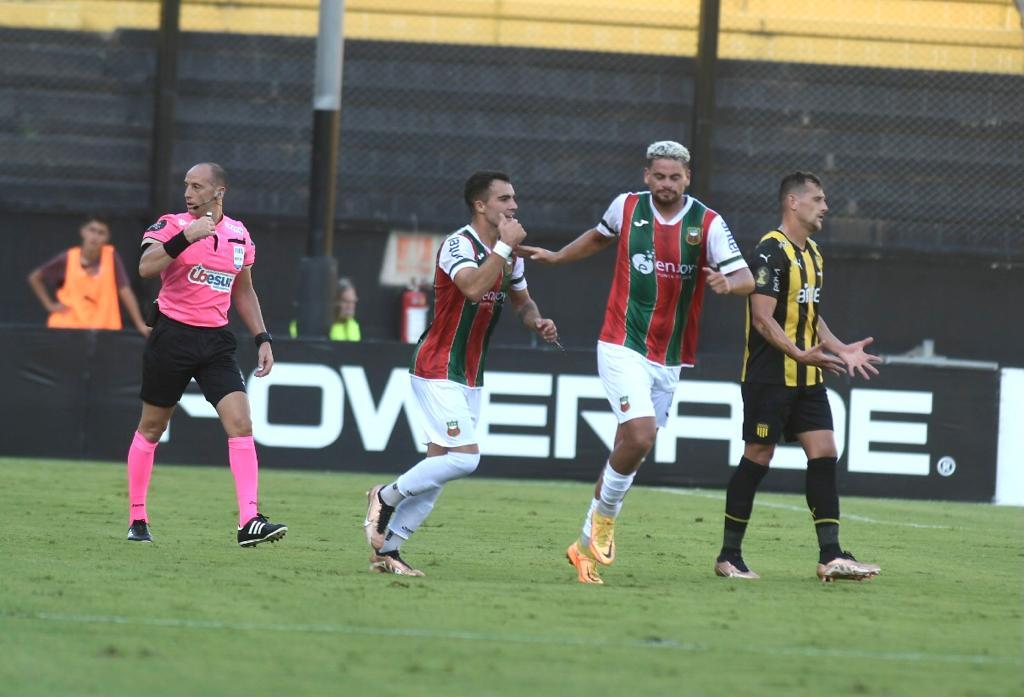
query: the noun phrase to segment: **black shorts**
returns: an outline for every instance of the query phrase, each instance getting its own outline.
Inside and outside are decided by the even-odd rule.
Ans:
[[[782,438],[786,442],[797,441],[797,434],[818,430],[833,430],[833,421],[825,386],[821,384],[807,387],[789,387],[775,384],[753,383],[742,383],[741,388],[744,407],[743,440],[747,443],[778,444]]]
[[[225,396],[236,391],[245,391],[245,384],[235,357],[236,340],[233,334],[225,328],[196,327],[179,322],[160,314],[146,344],[143,360],[143,375],[140,396],[143,401],[161,407],[170,407],[177,404],[191,379],[195,378],[207,400],[214,406]]]

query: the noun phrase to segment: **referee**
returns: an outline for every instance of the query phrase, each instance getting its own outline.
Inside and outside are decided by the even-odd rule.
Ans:
[[[252,435],[250,410],[241,372],[235,358],[236,340],[226,328],[232,299],[239,315],[254,336],[258,351],[257,378],[269,374],[273,365],[272,340],[265,326],[250,274],[256,251],[245,225],[223,214],[223,201],[227,186],[227,175],[220,165],[209,162],[194,165],[186,175],[184,196],[187,212],[164,215],[144,232],[139,272],[144,279],[159,274],[162,282],[155,325],[145,347],[141,395],[143,410],[127,459],[130,507],[128,540],[152,542],[146,500],[156,446],[190,380],[195,378],[207,400],[215,407],[227,436],[230,467],[235,480],[239,512],[238,545],[246,547],[283,538],[288,527],[270,522],[258,510],[258,462]]]
[[[863,350],[873,341],[871,337],[846,345],[832,333],[818,312],[823,280],[823,257],[811,236],[819,232],[828,209],[820,180],[812,173],[796,172],[783,177],[779,190],[782,224],[761,238],[751,262],[756,287],[748,302],[745,355],[742,381],[744,454],[727,487],[723,547],[714,567],[717,576],[758,579],[742,560],[741,544],[751,513],[756,489],[767,471],[778,441],[799,441],[807,457],[806,498],[815,527],[820,549],[816,575],[822,580],[849,579],[863,580],[879,574],[879,566],[860,562],[839,545],[839,500],[836,483],[837,454],[831,412],[823,380],[823,370],[870,378],[881,359]]]

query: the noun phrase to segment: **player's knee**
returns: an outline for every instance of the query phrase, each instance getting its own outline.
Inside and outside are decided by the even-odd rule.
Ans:
[[[246,415],[234,417],[224,421],[224,427],[226,432],[229,437],[244,437],[252,435],[252,423],[249,417]]]
[[[449,452],[448,457],[450,462],[466,476],[470,475],[477,469],[481,457],[479,453]]]
[[[155,443],[159,441],[167,427],[167,422],[158,420],[141,420],[136,430],[150,443]]]
[[[625,435],[624,442],[626,446],[635,451],[641,453],[641,458],[649,452],[655,443],[657,432],[656,426],[646,427],[639,426],[629,430]]]

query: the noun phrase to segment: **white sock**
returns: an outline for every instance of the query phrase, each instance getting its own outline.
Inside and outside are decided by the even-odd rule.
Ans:
[[[395,483],[398,492],[404,497],[414,497],[441,487],[447,482],[467,476],[475,470],[480,460],[480,453],[468,453],[450,452],[444,455],[426,458],[414,466],[398,478]]]
[[[383,487],[379,492],[379,496],[382,501],[389,506],[394,507],[398,505],[405,497],[398,488],[397,479],[396,481]]]
[[[597,509],[599,501],[595,498],[592,499],[583,524],[581,536],[581,541],[584,546],[589,546],[591,539],[591,519],[593,512]]]
[[[384,552],[399,548],[404,541],[411,537],[430,514],[443,488],[437,488],[419,495],[407,498],[399,504],[389,523],[387,536],[380,551]]]
[[[596,509],[598,513],[605,516],[616,517],[621,510],[623,500],[635,477],[635,472],[630,474],[621,474],[614,470],[609,462],[603,473],[600,499]]]

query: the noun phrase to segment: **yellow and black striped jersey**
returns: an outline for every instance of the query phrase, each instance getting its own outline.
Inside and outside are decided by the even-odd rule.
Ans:
[[[816,242],[809,239],[803,249],[796,246],[778,229],[764,235],[757,246],[750,264],[755,280],[754,293],[774,297],[777,303],[773,316],[791,341],[800,349],[806,349],[819,342],[818,332],[819,304],[823,278],[823,260]],[[823,382],[822,369],[800,364],[770,344],[752,325],[751,306],[748,298],[747,308],[746,341],[742,381],[750,383],[769,383],[794,387],[815,385]]]

